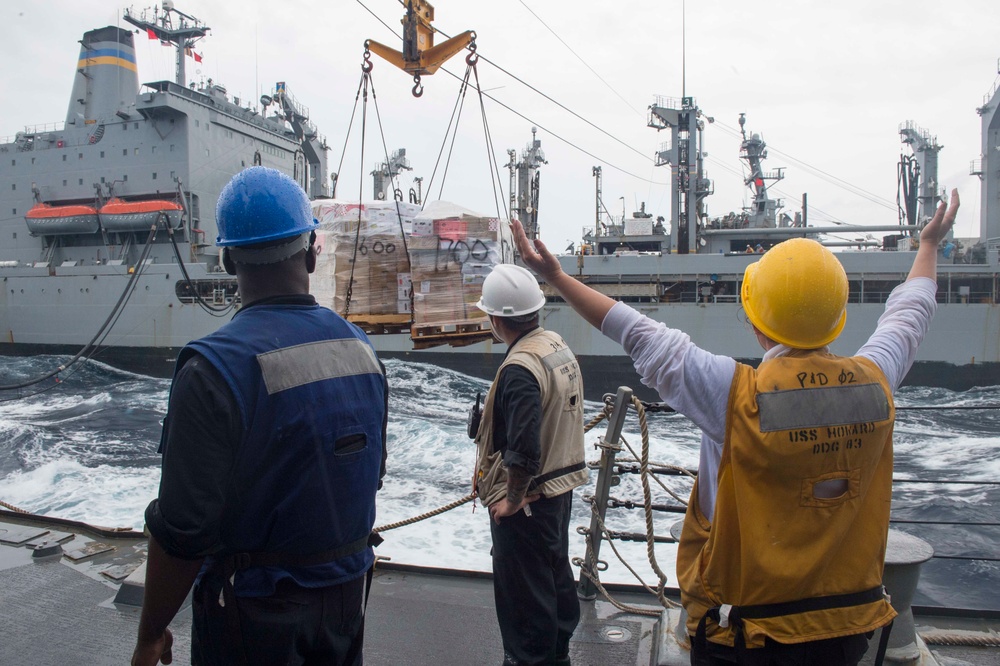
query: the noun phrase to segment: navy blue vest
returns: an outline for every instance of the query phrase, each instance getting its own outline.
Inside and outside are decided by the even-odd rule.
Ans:
[[[319,306],[261,305],[244,310],[213,334],[190,343],[178,357],[178,369],[194,351],[207,358],[226,380],[240,409],[244,434],[235,458],[230,498],[222,519],[221,536],[225,554],[268,552],[307,555],[335,549],[363,538],[372,531],[383,446],[382,427],[385,411],[385,386],[381,369],[365,333],[328,309]],[[373,550],[368,546],[359,552],[325,564],[306,567],[252,567],[237,574],[235,588],[240,597],[270,595],[277,581],[288,576],[304,587],[335,585],[363,575],[373,562]]]

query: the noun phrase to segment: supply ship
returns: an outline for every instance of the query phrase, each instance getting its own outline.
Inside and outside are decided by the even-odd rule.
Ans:
[[[221,82],[188,83],[186,61],[197,54],[192,48],[211,30],[206,24],[167,3],[139,14],[126,10],[123,17],[136,31],[110,26],[84,32],[65,122],[28,128],[0,141],[0,176],[4,214],[0,218],[0,354],[64,353],[105,348],[108,361],[162,375],[180,346],[219,327],[239,304],[235,280],[222,271],[216,247],[215,205],[220,191],[236,172],[255,164],[275,168],[291,176],[314,198],[328,195],[326,141],[283,81],[258,101],[230,97]],[[134,38],[158,40],[176,51],[176,80],[139,84]]]
[[[180,347],[224,324],[240,304],[235,279],[222,271],[216,246],[215,201],[231,175],[254,164],[276,168],[290,175],[317,201],[332,194],[327,178],[327,143],[283,82],[256,103],[230,97],[220,82],[186,83],[185,59],[210,28],[166,2],[161,9],[123,15],[135,31],[110,26],[84,33],[64,124],[26,128],[0,145],[0,354],[81,354],[150,374],[167,374]],[[932,213],[939,194],[936,176],[938,145],[934,137],[909,122],[899,127],[902,140],[911,147],[915,164],[903,220],[883,226],[810,226],[807,206],[791,217],[768,192],[783,171],[765,171],[766,145],[758,134],[744,132],[740,156],[747,164],[753,201],[745,210],[712,219],[704,204],[714,189],[703,168],[702,135],[709,120],[691,96],[678,99],[657,98],[648,110],[648,126],[668,135],[655,160],[671,173],[670,210],[657,217],[643,209],[626,219],[602,216],[600,167],[594,167],[597,215],[576,252],[559,256],[566,273],[666,324],[686,331],[699,346],[754,363],[762,353],[752,335],[743,334],[738,293],[744,271],[756,252],[788,238],[806,235],[830,244],[824,233],[859,235],[838,253],[850,279],[849,324],[832,351],[853,354],[874,329],[890,289],[906,278],[920,226]],[[980,112],[983,151],[970,170],[983,182],[979,238],[948,240],[940,256],[938,314],[907,382],[960,389],[1000,383],[1000,174],[996,166],[1000,95],[994,86]],[[609,385],[640,385],[620,347],[587,325],[546,286],[548,301],[542,312],[542,325],[561,334],[578,356],[594,396]],[[380,354],[446,366],[484,377],[492,376],[505,350],[477,330],[480,343],[416,349],[407,328],[370,331]],[[537,235],[539,170],[545,162],[540,139],[533,137],[519,159],[511,152],[512,211]],[[133,39],[136,33],[172,46],[176,52],[176,80],[139,84]],[[382,195],[400,197],[383,175]]]

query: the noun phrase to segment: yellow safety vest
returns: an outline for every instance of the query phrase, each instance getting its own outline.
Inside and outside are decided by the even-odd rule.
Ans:
[[[517,341],[500,367],[487,395],[479,428],[475,441],[478,449],[476,479],[478,495],[484,505],[488,506],[506,496],[507,471],[502,462],[501,452],[494,450],[493,427],[495,393],[500,373],[509,365],[520,365],[532,373],[540,387],[542,412],[540,437],[541,449],[540,469],[528,489],[528,495],[540,494],[551,498],[586,483],[589,477],[585,461],[583,422],[583,388],[580,368],[573,353],[558,334],[538,327]]]
[[[864,633],[887,624],[896,614],[880,590],[888,529],[892,480],[892,435],[894,408],[890,387],[882,371],[870,360],[860,357],[846,358],[815,350],[795,350],[791,354],[763,362],[757,370],[738,364],[730,394],[726,433],[718,476],[718,494],[711,524],[697,506],[697,484],[692,492],[678,550],[677,575],[692,637],[706,613],[713,619],[702,625],[709,641],[733,646],[739,624],[747,647],[762,647],[766,636],[782,643],[799,643]],[[814,485],[834,478],[846,482],[846,493],[832,498],[816,497]],[[737,620],[724,628],[709,610],[718,608]]]

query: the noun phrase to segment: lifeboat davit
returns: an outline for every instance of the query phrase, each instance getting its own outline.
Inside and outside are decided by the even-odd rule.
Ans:
[[[83,205],[51,205],[43,203],[36,203],[25,215],[25,220],[30,233],[36,235],[92,234],[97,232],[99,228],[98,212],[94,207]]]
[[[117,198],[112,198],[99,210],[100,222],[105,230],[111,232],[126,232],[147,230],[164,216],[168,225],[173,228],[179,228],[182,221],[183,207],[176,202],[164,200],[128,201]]]

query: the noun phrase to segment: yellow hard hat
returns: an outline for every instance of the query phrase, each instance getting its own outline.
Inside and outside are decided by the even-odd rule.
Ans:
[[[790,347],[808,349],[825,346],[837,338],[845,326],[848,282],[844,269],[832,252],[814,240],[800,238],[787,240],[771,248],[760,260],[749,265],[745,272],[741,292],[742,305],[750,322],[768,338]]]

